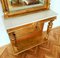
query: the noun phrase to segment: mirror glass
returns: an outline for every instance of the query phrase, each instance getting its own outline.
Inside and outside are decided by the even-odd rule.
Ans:
[[[34,7],[42,6],[46,3],[43,2],[46,0],[7,0],[8,2],[9,11],[12,12],[20,10],[28,9],[29,8],[33,8],[31,7],[35,8]]]

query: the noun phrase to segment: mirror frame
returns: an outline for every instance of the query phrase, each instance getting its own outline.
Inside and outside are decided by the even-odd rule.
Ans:
[[[26,9],[17,11],[12,13],[13,12],[9,12],[9,9],[7,0],[1,0],[3,10],[4,14],[4,16],[5,18],[12,17],[19,15],[21,15],[34,12],[44,10],[46,10],[50,8],[50,0],[45,0],[45,5],[36,7],[32,8],[34,7]]]

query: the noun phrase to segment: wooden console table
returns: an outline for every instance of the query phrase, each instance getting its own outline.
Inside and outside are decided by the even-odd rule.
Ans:
[[[45,11],[37,12],[37,13],[29,14],[30,15],[20,16],[20,17],[13,17],[13,18],[1,18],[4,19],[4,24],[5,24],[6,29],[9,35],[11,42],[14,49],[13,50],[14,50],[14,53],[16,55],[30,49],[41,44],[45,42],[51,29],[52,28],[53,22],[56,19],[56,13],[51,10],[45,10]],[[43,32],[44,23],[48,22],[48,26],[47,26],[47,35],[46,38],[42,39],[42,32]],[[37,36],[35,37],[36,39],[34,39],[30,42],[30,40],[27,40],[27,42],[25,42],[25,45],[24,42],[21,44],[21,42],[19,41],[26,39],[26,38],[32,38],[32,37]],[[23,36],[23,34],[28,34],[26,36]],[[36,31],[36,29],[38,29],[39,28],[39,31]],[[35,30],[33,32],[30,32],[30,31]],[[28,43],[28,41],[30,42],[30,44]],[[29,34],[29,31],[31,34]],[[18,39],[16,42],[16,39]],[[26,31],[27,29],[28,31]],[[38,23],[38,26],[37,26]],[[19,45],[19,46],[16,46]],[[23,46],[20,46],[23,45]],[[36,41],[38,41],[36,42]],[[35,43],[33,44],[33,43]],[[26,28],[27,27],[27,28]],[[36,28],[36,29],[35,28]],[[21,29],[21,30],[20,30]],[[27,33],[28,32],[28,33]],[[21,34],[22,34],[22,35]],[[21,36],[20,35],[21,35]],[[21,37],[22,36],[22,37]],[[20,39],[19,39],[20,38]],[[32,41],[33,41],[33,42]],[[34,42],[35,41],[35,42]],[[17,43],[18,42],[18,43]],[[32,43],[31,43],[32,42]],[[28,43],[28,44],[27,44]],[[22,48],[21,48],[22,47]]]
[[[10,38],[12,45],[15,48],[13,49],[15,52],[14,52],[14,55],[18,55],[19,53],[22,53],[28,50],[29,50],[42,44],[42,43],[46,42],[47,37],[48,38],[48,35],[52,27],[53,24],[53,21],[56,19],[56,13],[53,11],[51,10],[40,11],[41,12],[33,13],[33,14],[25,15],[25,16],[20,16],[21,17],[5,18],[3,16],[0,16],[0,19],[4,20],[4,25],[5,25],[7,31],[10,37]],[[20,50],[16,53],[17,50],[17,46],[16,46],[16,38],[19,38],[20,36],[19,34],[20,34],[21,31],[20,31],[20,28],[23,28],[24,26],[28,26],[29,28],[28,28],[28,31],[30,30],[30,27],[35,29],[36,28],[37,29],[37,24],[38,24],[38,26],[40,29],[39,29],[40,31],[36,31],[36,30],[34,30],[34,32],[27,36],[23,37],[23,39],[25,39],[30,37],[32,37],[37,35],[38,38],[38,35],[39,35],[39,40],[38,43],[36,45],[33,45],[24,49]],[[46,38],[43,39],[41,38],[40,40],[40,37],[42,36],[43,28],[44,27],[44,23],[48,22],[48,26],[47,26],[47,35]],[[26,53],[24,53],[24,57]],[[15,38],[15,35],[16,35],[16,38]],[[32,27],[32,25],[34,26]],[[24,29],[22,31],[24,31]],[[13,38],[11,39],[11,37]],[[29,26],[31,26],[29,27]],[[31,35],[31,34],[33,34]],[[18,47],[18,48],[20,48]],[[19,32],[20,31],[20,32]],[[16,34],[15,33],[16,33]],[[17,34],[18,34],[18,35]],[[19,37],[18,36],[19,36]],[[36,38],[37,39],[37,38]],[[21,39],[22,40],[22,39]],[[18,40],[19,41],[19,40]]]
[[[46,57],[45,57],[45,53],[46,53],[50,54],[51,50],[50,52],[50,45],[48,41],[48,39],[49,33],[52,28],[53,22],[56,18],[56,13],[54,11],[50,10],[40,11],[35,13],[27,14],[29,15],[20,16],[16,17],[6,18],[3,17],[2,9],[0,6],[1,13],[0,11],[1,16],[0,14],[0,20],[1,18],[4,22],[4,24],[6,28],[8,34],[10,38],[9,38],[11,41],[12,45],[8,45],[7,48],[3,48],[0,55],[1,58],[6,58],[4,56],[1,55],[5,55],[6,57],[7,58],[8,58],[10,57],[8,56],[8,57],[6,56],[9,54],[13,56],[10,56],[11,57],[9,58],[48,58]],[[44,25],[47,21],[48,23],[47,30],[46,34],[47,34],[44,38],[43,35],[43,29]],[[43,47],[44,48],[41,47],[42,45]]]

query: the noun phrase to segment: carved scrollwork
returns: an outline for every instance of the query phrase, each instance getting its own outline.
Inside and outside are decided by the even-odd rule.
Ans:
[[[51,30],[53,25],[53,20],[51,20],[48,24],[47,33],[48,35]]]
[[[53,20],[52,20],[50,21],[49,21],[47,29],[47,33],[45,38],[44,39],[45,41],[48,40],[48,37],[53,25]]]

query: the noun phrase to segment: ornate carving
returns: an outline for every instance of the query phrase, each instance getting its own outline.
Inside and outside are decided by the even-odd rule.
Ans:
[[[47,33],[45,38],[44,39],[44,40],[48,40],[49,34],[50,30],[51,31],[53,25],[53,21],[55,20],[50,20],[52,21],[49,21],[47,29]]]
[[[48,35],[50,31],[51,31],[53,23],[53,20],[51,20],[48,24],[47,33]]]

